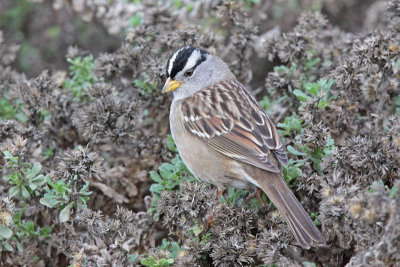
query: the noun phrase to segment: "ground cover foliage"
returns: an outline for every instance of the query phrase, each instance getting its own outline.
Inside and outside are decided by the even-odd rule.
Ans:
[[[0,184],[0,266],[396,266],[400,265],[400,118],[400,0],[343,0],[197,1],[97,0],[3,0],[0,4],[0,120],[1,175]],[[257,201],[242,204],[247,192],[231,189],[216,203],[216,189],[194,179],[181,160],[168,133],[168,110],[171,98],[160,93],[165,77],[165,64],[171,53],[184,45],[195,45],[217,54],[224,59],[241,82],[250,88],[262,106],[277,125],[286,145],[290,162],[284,170],[284,178],[327,239],[327,247],[302,250],[296,243],[281,215],[270,205],[261,208]]]

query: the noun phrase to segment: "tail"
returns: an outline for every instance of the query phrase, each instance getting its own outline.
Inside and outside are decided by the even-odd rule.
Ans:
[[[325,241],[322,235],[289,188],[280,173],[269,173],[268,177],[263,177],[257,180],[262,190],[263,190],[285,218],[296,239],[304,249],[308,249],[313,245],[324,245]]]

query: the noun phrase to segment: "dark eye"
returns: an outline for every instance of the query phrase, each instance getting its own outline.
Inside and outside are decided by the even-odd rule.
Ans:
[[[192,68],[190,69],[188,69],[184,74],[184,76],[189,77],[193,75],[194,71],[194,69]]]

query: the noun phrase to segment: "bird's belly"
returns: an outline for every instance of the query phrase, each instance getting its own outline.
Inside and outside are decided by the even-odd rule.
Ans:
[[[185,130],[182,124],[179,120],[170,120],[170,125],[171,133],[175,142],[176,146],[183,161],[191,172],[196,178],[212,184],[216,186],[220,189],[231,187],[242,189],[251,189],[253,186],[246,178],[236,174],[232,169],[235,160],[231,159],[209,147],[205,142],[189,133]],[[172,107],[170,117],[179,115],[172,113],[177,110]]]

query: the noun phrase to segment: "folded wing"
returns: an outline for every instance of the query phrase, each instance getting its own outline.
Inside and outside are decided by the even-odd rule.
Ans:
[[[269,158],[272,151],[281,164],[287,164],[287,158],[285,149],[272,122],[253,97],[240,83],[235,80],[227,80],[200,91],[187,99],[182,103],[182,113],[185,129],[200,138],[212,148],[229,157],[252,165],[271,172],[279,172],[279,166],[276,166]]]

